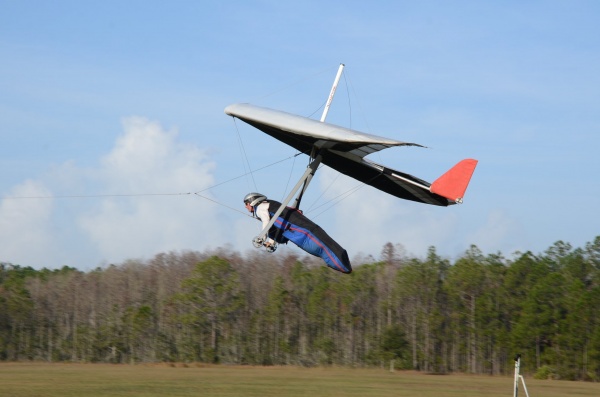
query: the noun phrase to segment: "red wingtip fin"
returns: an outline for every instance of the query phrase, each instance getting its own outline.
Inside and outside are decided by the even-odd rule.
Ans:
[[[460,203],[461,202],[476,166],[479,161],[472,159],[466,159],[461,161],[440,177],[431,184],[430,189],[431,192]]]

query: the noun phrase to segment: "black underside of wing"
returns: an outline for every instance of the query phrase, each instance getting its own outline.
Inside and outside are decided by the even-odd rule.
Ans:
[[[306,136],[302,136],[281,130],[280,128],[271,127],[262,123],[242,118],[240,119],[258,129],[280,141],[294,148],[303,153],[310,154],[313,145],[317,142],[317,138]]]
[[[430,191],[412,184],[392,175],[394,174],[427,187],[431,184],[411,175],[404,173],[385,167],[381,170],[374,167],[364,162],[358,162],[332,152],[328,151],[323,155],[323,163],[340,172],[382,191],[399,198],[422,203],[440,206],[448,206],[450,202],[446,198],[430,192]]]
[[[324,150],[320,152],[323,157],[322,163],[344,174],[398,198],[439,206],[448,206],[451,202],[447,199],[392,175],[395,174],[429,188],[430,183],[408,174],[385,167],[377,168],[365,162],[360,157],[349,158],[328,150]],[[240,119],[267,134],[305,154],[310,154],[314,144],[319,140],[316,138],[292,133],[254,121],[242,118]],[[363,143],[331,142],[328,148],[341,152],[347,152],[365,144]]]

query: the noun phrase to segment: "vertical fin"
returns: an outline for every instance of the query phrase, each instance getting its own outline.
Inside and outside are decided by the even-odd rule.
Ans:
[[[461,202],[476,166],[478,161],[474,159],[464,159],[458,163],[448,171],[432,183],[430,187],[431,192],[460,203]]]

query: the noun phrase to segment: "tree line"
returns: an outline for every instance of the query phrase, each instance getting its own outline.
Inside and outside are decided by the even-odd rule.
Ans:
[[[378,261],[371,258],[347,276],[331,270],[315,259],[288,253],[272,255],[255,251],[243,255],[227,248],[204,252],[162,253],[147,261],[133,260],[85,272],[71,267],[38,270],[0,262],[0,361],[27,360],[122,363],[149,362],[200,362],[259,365],[301,365],[384,366],[438,373],[460,372],[483,374],[511,374],[516,353],[522,354],[522,371],[544,378],[600,381],[600,236],[580,249],[559,240],[542,254],[516,253],[509,260],[499,253],[485,255],[474,245],[453,262],[438,255],[433,246],[424,258],[408,257],[400,244],[385,243]]]

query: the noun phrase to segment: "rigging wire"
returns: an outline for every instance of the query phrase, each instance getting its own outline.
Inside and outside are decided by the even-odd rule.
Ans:
[[[373,180],[378,177],[382,175],[380,174],[373,176],[368,182],[363,182],[348,190],[344,192],[330,200],[318,206],[313,210],[315,210],[324,206],[333,201],[335,201],[334,203],[316,215],[312,217],[313,219],[319,216],[332,208],[353,194],[357,191],[368,185],[369,182],[373,181]]]
[[[309,207],[306,212],[311,212],[316,204],[327,192],[337,181],[342,174],[338,171],[336,176],[334,179],[326,188],[313,202]],[[315,208],[315,209],[320,207],[323,205],[322,204],[316,207]]]
[[[326,72],[329,72],[334,67],[329,67],[310,75],[308,75],[304,77],[294,81],[293,82],[274,91],[263,96],[257,98],[253,101],[259,101],[266,98],[274,95],[280,92],[284,91],[305,81],[313,78]]]
[[[361,105],[361,103],[355,89],[349,76],[347,80],[346,79],[346,73],[344,73],[344,77],[347,82],[347,89],[352,92],[354,98],[356,98],[357,108],[358,106],[359,114],[360,118],[364,120],[366,127],[368,133],[371,133],[371,128],[369,124],[369,122],[366,116],[365,117],[365,112]],[[348,95],[350,96],[350,92]]]
[[[128,197],[151,196],[174,196],[191,195],[193,192],[183,192],[179,193],[150,193],[128,194],[107,194],[85,195],[71,195],[49,196],[9,196],[1,197],[2,200],[7,199],[40,199],[73,198],[91,198],[114,197]]]
[[[245,172],[244,174],[231,178],[227,180],[210,186],[195,192],[164,193],[143,193],[121,194],[105,194],[83,195],[70,195],[48,196],[8,196],[0,197],[1,200],[8,199],[34,199],[77,198],[90,198],[123,197],[161,196],[182,196],[195,194],[202,197],[199,193],[209,190],[246,176],[251,172]],[[288,160],[303,153],[300,152],[293,155],[266,165],[254,170],[253,172],[257,172]]]
[[[203,192],[207,190],[209,190],[232,181],[243,177],[250,173],[260,171],[262,170],[283,162],[295,157],[301,154],[303,154],[302,152],[298,152],[298,153],[283,159],[277,161],[259,168],[254,170],[230,179],[203,189],[196,192],[194,194]]]
[[[316,207],[313,211],[325,206],[330,203],[333,203],[327,207],[322,211],[312,217],[313,220],[318,217],[332,208],[336,206],[344,200],[366,185],[362,183],[344,192],[330,200],[329,200],[322,204]]]
[[[232,210],[241,214],[248,217],[253,218],[253,216],[249,214],[239,210],[238,209],[227,205],[200,194],[196,191],[195,195],[199,197],[207,200]]]
[[[324,102],[314,111],[309,115],[306,117],[310,118],[322,109],[324,108],[324,107],[327,103],[327,101]]]
[[[283,201],[288,190],[289,185],[293,172],[295,164],[295,156],[291,167],[289,176],[287,181],[286,186],[283,192],[282,201]]]
[[[350,101],[350,90],[353,95],[351,96],[354,97],[356,102],[359,114],[359,118],[365,122],[366,126],[366,131],[371,134],[371,128],[365,112],[362,106],[355,88],[349,76],[345,70],[343,75],[345,80],[348,94],[348,105],[350,109],[350,122],[352,122],[352,107]],[[372,155],[376,156],[380,162],[382,162],[381,152],[378,152]]]
[[[350,94],[348,86],[348,81],[346,77],[346,73],[343,73],[344,80],[346,88],[347,97],[348,101],[349,113],[349,128],[352,128],[352,110]]]
[[[235,127],[237,135],[239,148],[241,153],[243,156],[242,161],[244,168],[244,172],[251,171],[249,172],[251,177],[251,178],[254,185],[254,191],[258,190],[257,187],[249,162],[247,154],[245,150],[241,136],[235,117],[232,117]],[[245,163],[244,161],[245,158]],[[247,164],[247,169],[246,167]]]

